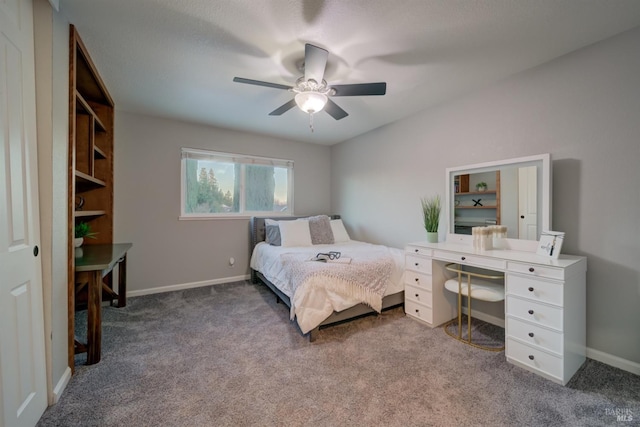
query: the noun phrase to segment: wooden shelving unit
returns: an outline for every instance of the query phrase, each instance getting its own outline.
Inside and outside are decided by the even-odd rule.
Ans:
[[[496,205],[474,206],[456,206],[457,209],[497,209],[499,203],[497,191],[491,191],[487,190],[482,192],[478,191],[470,192],[462,192],[456,193],[456,196],[461,196],[492,195],[496,195]]]
[[[69,238],[68,259],[69,343],[69,366],[74,367],[75,339],[76,276],[75,267],[74,228],[80,222],[88,222],[95,235],[95,239],[85,239],[84,245],[113,243],[113,174],[114,102],[75,27],[71,24],[70,29],[69,96],[69,209],[68,228]]]
[[[455,210],[483,210],[488,212],[482,215],[483,218],[490,221],[495,221],[496,224],[501,224],[500,188],[500,172],[496,170],[496,185],[495,189],[483,191],[469,191],[470,187],[470,177],[468,174],[456,176],[454,179],[455,192],[454,197],[456,201]],[[495,199],[495,204],[479,206],[465,205],[464,202],[473,199],[474,196],[488,196]]]

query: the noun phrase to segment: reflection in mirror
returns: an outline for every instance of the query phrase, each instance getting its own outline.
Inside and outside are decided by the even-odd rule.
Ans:
[[[538,240],[542,230],[550,230],[551,195],[550,158],[549,153],[537,156],[533,156],[447,169],[447,198],[446,205],[449,222],[449,233],[461,235],[470,235],[472,227],[490,225],[507,225],[507,237],[511,239]]]

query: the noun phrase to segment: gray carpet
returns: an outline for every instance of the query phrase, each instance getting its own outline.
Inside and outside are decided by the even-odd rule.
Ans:
[[[503,352],[487,352],[463,344],[447,336],[442,328],[430,329],[404,315],[401,307],[322,330],[317,341],[310,344],[288,319],[288,310],[263,286],[240,282],[224,285],[132,298],[124,309],[106,308],[103,312],[103,351],[101,363],[86,367],[83,354],[76,357],[76,372],[57,405],[47,409],[38,426],[256,426],[563,426],[640,425],[640,377],[589,359],[566,388],[507,363]],[[632,421],[618,421],[618,415],[632,417]]]

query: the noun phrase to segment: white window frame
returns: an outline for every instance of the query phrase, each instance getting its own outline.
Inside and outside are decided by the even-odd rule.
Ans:
[[[180,220],[199,220],[222,219],[234,218],[235,219],[245,219],[254,216],[289,216],[294,215],[293,208],[293,186],[294,162],[290,160],[221,152],[207,150],[181,147],[181,175]],[[240,189],[239,212],[217,213],[185,213],[186,191],[186,159],[196,159],[234,163],[241,165],[240,181],[239,185]],[[283,212],[267,211],[256,211],[246,212],[245,209],[245,165],[266,165],[287,168],[289,171],[287,175],[287,211]]]

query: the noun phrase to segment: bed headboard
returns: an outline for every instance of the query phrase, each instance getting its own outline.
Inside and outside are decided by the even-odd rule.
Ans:
[[[293,216],[251,217],[250,222],[250,250],[249,257],[250,259],[254,248],[259,242],[265,241],[266,235],[265,219],[271,219],[279,221],[288,220],[294,220],[308,217],[313,215],[305,215],[303,216]],[[340,215],[327,215],[332,219],[340,219]],[[255,273],[252,269],[251,272],[252,279],[254,279]]]

